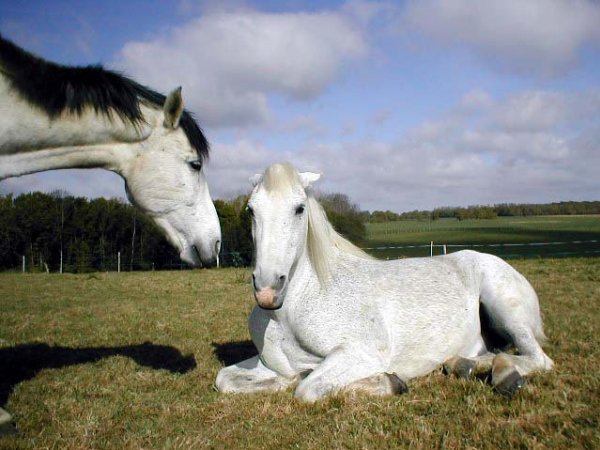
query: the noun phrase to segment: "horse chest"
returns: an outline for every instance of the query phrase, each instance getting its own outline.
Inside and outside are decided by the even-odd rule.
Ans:
[[[321,357],[325,357],[337,347],[341,345],[357,341],[368,342],[374,345],[379,349],[387,343],[387,332],[378,310],[373,303],[349,302],[340,297],[334,298],[320,299],[314,302],[305,302],[295,308],[293,316],[289,318],[286,326],[295,344],[306,352]]]

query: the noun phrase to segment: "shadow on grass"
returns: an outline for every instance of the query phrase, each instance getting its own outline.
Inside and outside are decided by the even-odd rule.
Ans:
[[[258,354],[258,352],[251,340],[232,342],[222,344],[212,343],[214,355],[226,366],[228,366],[250,358]]]
[[[43,343],[23,344],[6,348],[0,348],[0,406],[4,406],[12,390],[18,383],[34,378],[41,370],[49,368],[59,368],[98,361],[111,356],[124,356],[132,359],[141,365],[159,370],[167,370],[173,373],[185,373],[197,367],[194,355],[184,355],[177,349],[171,346],[157,345],[146,342],[142,344],[110,347],[73,348],[69,347],[53,346]]]

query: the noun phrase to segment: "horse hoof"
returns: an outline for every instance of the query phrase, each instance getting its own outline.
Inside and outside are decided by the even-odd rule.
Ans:
[[[500,394],[508,398],[512,398],[525,384],[525,379],[521,376],[517,370],[513,370],[501,379],[498,383],[494,385],[494,389]]]
[[[469,378],[472,376],[476,363],[475,361],[467,358],[455,357],[445,363],[443,366],[444,373],[447,375],[452,374],[459,378]]]
[[[394,373],[385,373],[391,386],[391,390],[393,395],[401,395],[407,393],[409,390],[408,385],[399,377]]]
[[[0,409],[0,436],[4,436],[13,435],[17,433],[16,427],[14,425],[12,416],[8,412],[1,408]]]

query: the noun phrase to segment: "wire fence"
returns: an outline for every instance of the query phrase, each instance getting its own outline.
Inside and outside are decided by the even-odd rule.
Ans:
[[[506,259],[545,257],[583,257],[600,255],[600,239],[586,240],[561,241],[543,242],[505,243],[457,244],[443,244],[432,242],[428,244],[376,246],[362,249],[376,256],[383,256],[387,258],[411,256],[434,256],[466,249],[471,249],[496,255]]]
[[[437,256],[466,249],[471,249],[496,255],[505,259],[528,258],[592,257],[600,256],[600,239],[587,240],[511,243],[448,244],[432,242],[425,244],[390,245],[361,247],[367,252],[381,259],[395,259],[409,257]],[[102,267],[64,265],[63,272],[68,273],[97,272],[121,272],[167,270],[189,270],[194,268],[181,261],[156,266],[151,262],[135,263],[128,262],[121,265],[117,263],[107,264]],[[244,261],[249,261],[253,258],[251,252],[222,252],[220,256],[220,267],[244,267]],[[19,264],[7,271],[18,272],[37,272],[60,273],[59,267],[50,267],[44,263],[30,263],[23,257]]]

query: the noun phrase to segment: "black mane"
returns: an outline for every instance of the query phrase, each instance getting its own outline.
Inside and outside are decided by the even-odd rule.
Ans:
[[[105,69],[99,65],[80,67],[63,66],[40,58],[20,48],[0,35],[0,72],[8,78],[12,87],[27,101],[43,110],[52,118],[56,117],[66,110],[80,116],[86,107],[92,107],[96,113],[111,117],[114,111],[122,120],[127,121],[136,126],[144,122],[140,108],[140,99],[161,109],[166,97],[116,72]],[[180,120],[180,124],[191,145],[197,152],[201,160],[208,159],[209,144],[190,112],[184,110]]]

